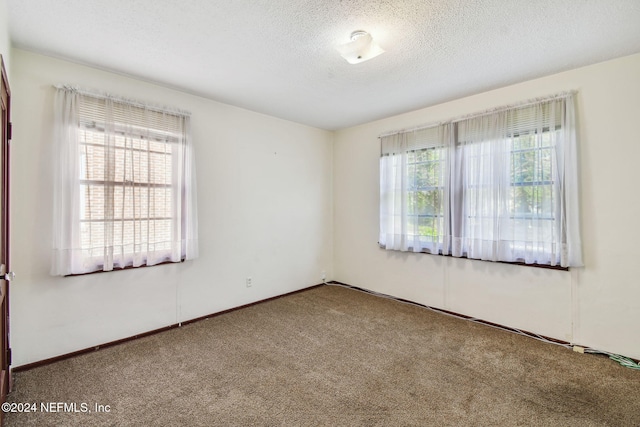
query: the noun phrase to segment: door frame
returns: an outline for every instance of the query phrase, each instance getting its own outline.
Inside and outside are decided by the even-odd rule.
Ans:
[[[11,362],[11,353],[9,335],[9,280],[5,280],[5,274],[10,271],[9,250],[9,144],[11,138],[11,127],[10,116],[11,94],[3,56],[0,54],[0,62],[1,74],[0,83],[1,123],[0,171],[0,265],[4,264],[4,271],[0,270],[0,363],[0,403],[4,403],[6,396],[11,390],[12,382],[10,366]]]

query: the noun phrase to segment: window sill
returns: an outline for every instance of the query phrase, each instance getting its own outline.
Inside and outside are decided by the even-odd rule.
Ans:
[[[101,273],[109,273],[117,271],[136,269],[143,268],[148,268],[163,265],[181,263],[185,262],[185,258],[182,258],[181,261],[176,262],[172,261],[164,261],[160,263],[152,265],[143,265],[135,267],[136,266],[126,266],[121,268],[119,267],[106,271],[102,270],[98,270],[90,272],[83,273],[71,274],[63,276],[64,277],[71,277],[91,275]]]
[[[412,253],[432,255],[462,259],[467,259],[475,261],[489,262],[496,263],[529,267],[547,269],[565,271],[569,271],[569,267],[563,267],[559,265],[554,266],[546,264],[529,264],[522,261],[496,261],[484,260],[476,258],[468,258],[467,256],[455,257],[451,254],[433,253],[425,251],[415,252],[411,251],[407,251],[408,253]],[[384,246],[378,243],[380,249],[386,250]]]

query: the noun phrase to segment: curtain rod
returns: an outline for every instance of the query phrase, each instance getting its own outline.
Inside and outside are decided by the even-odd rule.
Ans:
[[[473,118],[517,108],[521,108],[541,102],[565,98],[578,92],[574,90],[561,92],[556,94],[543,97],[533,98],[517,103],[510,104],[474,113],[469,114],[438,122],[417,126],[410,128],[386,132],[378,136],[379,139],[383,137],[426,129],[449,123],[455,123]]]
[[[134,100],[103,92],[100,92],[83,89],[67,84],[62,85],[53,85],[53,87],[59,90],[65,90],[75,92],[81,95],[88,96],[99,99],[107,99],[126,104],[136,107],[143,108],[162,113],[170,113],[176,115],[181,115],[187,117],[191,117],[191,112],[172,107],[156,105]]]

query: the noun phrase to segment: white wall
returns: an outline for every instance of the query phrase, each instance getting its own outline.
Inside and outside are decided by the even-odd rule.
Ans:
[[[15,366],[42,360],[321,283],[321,270],[332,276],[332,133],[244,110],[134,79],[15,49],[12,58],[12,78],[14,138],[11,148],[11,207],[12,269],[18,274],[11,291],[11,342]],[[185,263],[64,278],[49,276],[51,237],[51,154],[53,84],[68,83],[159,104],[172,105],[192,112],[192,129],[197,161],[200,244],[200,258]],[[253,287],[245,287],[246,276],[253,277]]]
[[[11,58],[14,134],[12,145],[12,268],[18,275],[11,288],[11,338],[16,366],[89,347],[319,283],[321,271],[339,281],[588,346],[640,358],[637,326],[640,322],[640,264],[634,261],[632,247],[640,233],[634,225],[640,214],[640,202],[634,191],[636,159],[640,158],[640,138],[635,130],[640,114],[640,54],[523,83],[332,133],[254,113],[141,81],[15,49]],[[586,267],[566,272],[435,256],[382,251],[377,246],[379,133],[428,123],[569,89],[576,89],[580,138],[582,229]],[[192,262],[68,278],[48,276],[51,240],[51,172],[52,84],[71,83],[162,104],[168,104],[192,111],[198,170],[201,258]],[[244,279],[252,275],[254,286],[246,289]]]
[[[640,264],[636,259],[634,247],[639,238],[640,201],[636,189],[640,144],[638,125],[640,118],[640,54],[639,54],[507,87],[337,132],[334,147],[334,278],[342,282],[560,339],[640,359]],[[429,123],[571,89],[578,90],[577,105],[579,135],[582,225],[585,267],[567,272],[430,255],[384,251],[377,247],[378,227],[379,179],[378,169],[379,147],[378,134]]]
[[[11,44],[9,35],[8,22],[8,14],[6,2],[5,0],[0,0],[0,54],[2,55],[7,75],[10,81],[11,75]]]

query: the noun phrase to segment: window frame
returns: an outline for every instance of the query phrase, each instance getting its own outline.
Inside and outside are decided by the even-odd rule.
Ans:
[[[567,258],[578,259],[572,266],[582,265],[581,250],[578,245],[578,254],[564,255],[565,233],[577,232],[577,218],[572,218],[572,229],[567,231],[565,226],[559,235],[556,229],[560,221],[566,221],[565,212],[560,212],[562,200],[570,198],[565,186],[558,188],[559,168],[556,156],[566,156],[565,137],[571,139],[568,149],[575,162],[575,130],[573,122],[573,107],[566,107],[571,120],[565,123],[565,111],[557,112],[554,105],[543,111],[544,119],[556,125],[541,126],[531,119],[531,114],[525,107],[542,105],[547,108],[544,102],[565,99],[567,104],[573,102],[573,94],[563,94],[540,101],[523,103],[523,110],[518,110],[521,106],[510,106],[469,117],[487,117],[499,110],[515,109],[514,123],[508,122],[509,133],[499,135],[501,145],[508,141],[508,151],[493,148],[494,141],[481,136],[469,136],[478,131],[472,127],[465,128],[466,141],[460,135],[459,126],[466,118],[453,120],[411,130],[392,133],[381,136],[380,234],[379,246],[384,249],[416,252],[554,269],[568,270],[569,265],[564,265]],[[384,218],[388,213],[385,204],[390,196],[385,194],[388,189],[383,182],[386,165],[384,156],[396,156],[400,163],[405,162],[409,168],[408,154],[411,147],[406,144],[392,151],[385,147],[385,137],[419,132],[433,127],[445,127],[442,149],[449,151],[446,191],[449,204],[444,214],[448,224],[446,231],[448,241],[433,251],[398,242],[403,239],[397,228],[390,228]],[[466,180],[469,153],[460,153],[468,147],[476,147],[485,143],[500,156],[508,155],[508,162],[500,164],[498,174],[478,175],[488,180],[489,188],[493,188],[495,179],[501,182],[506,178],[508,189],[508,198],[497,199],[506,205],[490,205],[491,221],[509,222],[512,226],[518,221],[528,221],[528,226],[541,236],[539,247],[523,227],[513,227],[514,232],[525,233],[521,239],[505,240],[501,234],[483,236],[497,245],[505,245],[507,260],[501,253],[503,246],[493,252],[497,259],[488,259],[475,253],[469,255],[464,242],[457,242],[455,235],[468,239],[470,235],[462,228],[471,226],[470,220],[475,204],[469,201],[470,184]],[[540,199],[543,206],[529,209],[528,214],[521,204],[519,208],[518,190],[525,187],[532,188],[529,202],[535,201],[535,194],[547,194],[547,199]],[[517,153],[522,157],[533,152],[533,169],[529,177],[522,174],[519,181],[517,173],[527,172],[525,161],[518,164]],[[409,218],[409,214],[396,207],[394,213]],[[399,190],[397,185],[390,191],[409,191],[409,185]],[[577,209],[577,195],[573,194],[573,209]],[[577,177],[573,181],[569,180],[577,190]],[[548,227],[540,225],[545,221],[552,221]],[[534,262],[519,256],[534,257]],[[575,165],[568,174],[577,173]],[[424,236],[411,236],[414,241]],[[477,209],[474,216],[483,215]],[[545,233],[551,233],[549,238],[545,238]],[[555,122],[556,116],[563,121]],[[528,147],[526,138],[531,138]],[[426,187],[430,187],[431,182],[426,182]],[[486,201],[495,199],[479,198]],[[563,247],[558,249],[559,241]]]
[[[70,276],[180,262],[198,257],[197,228],[197,200],[195,192],[195,158],[190,138],[190,114],[180,110],[154,106],[110,95],[87,91],[68,86],[56,86],[54,143],[55,149],[53,189],[54,203],[53,252],[51,275]],[[93,240],[85,234],[95,232]]]
[[[445,214],[442,203],[445,198],[445,192],[448,190],[445,184],[446,158],[446,152],[447,148],[444,146],[436,146],[412,150],[408,151],[408,155],[414,155],[418,153],[439,153],[438,159],[434,160],[417,161],[413,162],[407,161],[407,169],[412,166],[438,163],[441,170],[440,177],[442,182],[424,186],[416,186],[411,190],[407,191],[416,195],[421,192],[427,192],[436,190],[441,193],[440,200],[441,198],[440,208],[439,212],[430,214],[428,213],[417,213],[414,215],[408,215],[418,221],[418,231],[423,225],[420,224],[420,218],[432,218],[431,230],[436,230],[435,222],[435,218],[439,218],[439,224],[440,228],[444,228]],[[429,241],[424,241],[425,244],[438,245],[435,249],[435,253],[442,253],[443,247],[443,243],[438,239],[433,241],[440,236],[434,232],[430,234],[418,234],[413,236],[421,241],[423,236],[432,239]],[[427,177],[432,172],[427,171]],[[425,253],[431,253],[431,249],[429,251]],[[444,152],[444,156],[440,155]],[[417,171],[413,172],[417,175]],[[421,246],[421,251],[424,249]],[[427,224],[425,227],[429,227]]]
[[[122,145],[116,144],[113,148],[115,152],[114,157],[118,158],[118,150],[122,151],[123,162],[122,181],[116,177],[112,180],[89,179],[90,176],[108,175],[104,170],[90,171],[92,163],[89,159],[90,155],[84,148],[89,146],[100,149],[106,150],[105,144],[101,144],[87,141],[86,133],[98,135],[98,139],[107,137],[104,128],[95,125],[88,127],[81,124],[78,129],[79,135],[79,154],[80,174],[79,183],[81,190],[80,209],[80,234],[84,236],[83,226],[87,224],[102,224],[105,228],[109,222],[121,222],[123,229],[120,236],[123,240],[126,236],[124,231],[125,223],[168,221],[172,221],[174,216],[154,216],[147,210],[147,216],[133,214],[133,217],[95,218],[83,218],[83,214],[87,212],[91,215],[91,207],[87,207],[87,203],[91,203],[92,196],[86,194],[92,191],[86,187],[102,188],[105,193],[111,187],[119,186],[125,193],[129,188],[133,193],[132,198],[136,199],[136,189],[155,189],[162,188],[170,191],[173,187],[171,183],[165,183],[151,182],[149,175],[151,171],[149,167],[146,182],[135,179],[136,171],[134,166],[132,172],[133,176],[127,176],[126,155],[136,153],[159,154],[169,158],[170,163],[173,162],[173,151],[159,151],[151,148],[151,141],[165,145],[180,143],[179,139],[169,134],[164,142],[158,138],[148,138],[141,134],[138,138],[126,135],[123,131],[123,140]],[[141,260],[143,264],[138,266],[129,265],[134,261],[129,259],[122,266],[118,265],[118,269],[143,267],[147,264],[147,257],[143,256]],[[133,238],[134,242],[129,244],[122,244],[123,252],[116,254],[126,258],[134,256],[135,251],[124,252],[125,247],[137,244],[135,234]],[[167,248],[165,257],[161,257],[161,263],[171,262],[171,251]],[[133,147],[133,140],[141,141],[137,145],[142,146],[144,142],[149,149],[137,148]],[[123,211],[129,210],[130,204],[125,202],[122,207]],[[87,259],[98,260],[99,256],[94,257],[88,256]],[[94,263],[97,267],[104,268],[104,264]],[[127,140],[131,142],[132,147],[127,147]],[[184,260],[185,254],[181,253],[181,260]],[[152,161],[148,158],[147,162],[151,165]],[[171,167],[171,174],[176,173]],[[157,238],[149,240],[156,241]]]

